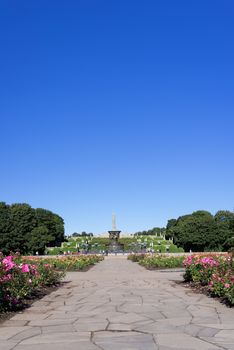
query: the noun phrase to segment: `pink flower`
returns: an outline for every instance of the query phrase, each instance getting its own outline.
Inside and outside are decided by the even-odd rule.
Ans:
[[[212,267],[214,266],[218,266],[219,264],[220,263],[212,258],[206,257],[205,257],[201,259],[200,258],[200,263],[205,267],[212,266]]]
[[[192,264],[192,260],[193,260],[192,256],[189,256],[183,260],[185,261],[183,262],[184,266],[190,266]]]
[[[3,263],[6,263],[13,260],[13,256],[8,256],[3,259]]]
[[[23,273],[26,273],[30,271],[29,266],[28,264],[23,264],[21,269]]]
[[[225,283],[224,287],[227,289],[231,286],[230,285],[229,283]]]
[[[49,264],[44,264],[45,269],[46,268],[50,268],[52,266]]]
[[[1,283],[2,282],[8,281],[12,279],[12,275],[10,274],[8,274],[4,276],[0,279]]]
[[[2,261],[2,262],[5,266],[5,270],[7,271],[13,268],[16,264],[12,261],[13,257],[12,256],[9,256],[5,257]]]

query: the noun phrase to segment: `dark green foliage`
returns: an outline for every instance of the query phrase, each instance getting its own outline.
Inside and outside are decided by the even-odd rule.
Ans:
[[[145,231],[140,231],[135,233],[134,235],[135,237],[140,236],[157,236],[164,235],[166,232],[166,228],[162,228],[156,227],[155,228]]]
[[[195,251],[224,251],[232,247],[234,240],[234,231],[232,228],[232,224],[234,220],[234,213],[227,211],[219,211],[213,216],[210,212],[200,210],[192,213],[193,214],[181,216],[177,219],[172,219],[168,221],[166,232],[166,237],[170,237],[174,239],[174,243],[179,247],[183,247],[186,252],[190,250]]]
[[[11,251],[18,251],[23,254],[32,253],[44,254],[45,246],[50,244],[59,245],[64,241],[64,223],[62,218],[48,210],[42,209],[33,209],[30,205],[23,203],[8,205],[2,201],[0,204],[0,251],[7,255]]]
[[[36,218],[35,211],[30,205],[24,203],[20,204],[13,204],[9,207],[10,209],[10,213],[12,225],[12,229],[10,233],[11,242],[9,244],[9,251],[13,251],[18,250],[23,253],[26,253],[28,249],[27,248],[28,243],[30,240],[31,233],[36,226],[37,226],[37,222]]]
[[[49,244],[54,241],[54,237],[51,233],[50,235],[48,228],[45,226],[38,226],[33,229],[31,233],[30,238],[27,245],[29,251],[34,254],[37,252],[40,254],[43,254],[45,249],[45,246]]]
[[[84,231],[80,233],[75,232],[70,236],[74,237],[93,237],[93,233],[87,233]]]
[[[51,211],[39,208],[35,210],[37,219],[39,226],[43,226],[47,228],[48,232],[51,236],[51,238],[49,241],[49,245],[52,246],[59,246],[64,240],[64,222],[62,218],[56,214],[52,213]]]
[[[119,242],[122,246],[124,251],[132,251],[139,250],[139,246],[137,246],[137,238],[131,237],[132,238],[128,237],[124,237],[119,239]]]

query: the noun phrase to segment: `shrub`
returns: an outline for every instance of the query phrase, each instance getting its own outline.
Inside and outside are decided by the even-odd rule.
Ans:
[[[149,269],[162,268],[173,268],[182,267],[183,265],[184,256],[180,256],[174,257],[176,256],[160,255],[155,255],[157,254],[151,256],[147,256],[139,262],[142,265]]]
[[[20,257],[11,255],[4,257],[1,253],[0,258],[0,311],[9,310],[14,309],[22,305],[24,299],[32,295],[35,290],[43,286],[54,285],[58,283],[64,275],[63,273],[57,271],[51,266],[47,264],[43,264],[43,262],[30,264],[26,262],[20,261]]]
[[[104,259],[103,256],[93,255],[76,255],[72,256],[68,255],[70,256],[61,256],[48,258],[34,257],[24,257],[23,260],[25,262],[29,262],[38,264],[48,264],[54,268],[55,270],[66,271],[77,271],[82,270],[90,266],[95,264],[100,261]]]
[[[132,254],[128,256],[128,259],[132,260],[134,262],[139,262],[139,264],[149,269],[160,268],[170,268],[183,267],[184,256],[174,256],[155,254]]]
[[[145,258],[146,254],[129,254],[128,256],[128,260],[130,260],[134,262],[138,262]]]
[[[233,261],[231,256],[227,254],[210,254],[205,256],[200,254],[198,254],[191,256],[187,257],[184,261],[185,271],[184,277],[185,281],[192,282],[196,283],[198,285],[207,286],[209,293],[213,296],[221,297],[222,298],[230,303],[230,305],[234,305],[234,268]]]

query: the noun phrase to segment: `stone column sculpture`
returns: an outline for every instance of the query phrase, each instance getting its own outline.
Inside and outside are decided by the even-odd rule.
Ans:
[[[112,231],[116,231],[117,230],[116,227],[116,216],[113,212],[112,217]]]

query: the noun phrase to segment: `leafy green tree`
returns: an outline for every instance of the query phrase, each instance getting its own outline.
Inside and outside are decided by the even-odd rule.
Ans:
[[[200,210],[190,214],[179,217],[177,220],[173,219],[169,220],[166,229],[166,237],[173,237],[175,244],[184,248],[186,252],[190,250],[197,251],[220,251],[228,249],[232,243],[231,239],[234,235],[231,230],[231,224],[234,217],[234,214],[228,211],[218,211],[213,217],[210,212]]]
[[[44,254],[45,248],[50,242],[54,240],[54,237],[50,234],[48,229],[44,226],[38,226],[33,229],[30,236],[30,240],[28,242],[27,246],[30,253],[34,254],[37,252],[40,254]]]
[[[227,211],[220,210],[215,214],[214,218],[217,225],[217,227],[220,244],[223,248],[223,249],[227,250],[231,248],[232,244],[232,238],[234,235],[232,231],[232,222],[234,219],[234,213]]]
[[[40,208],[39,208],[35,210],[38,223],[38,226],[43,226],[47,228],[51,238],[50,243],[49,241],[48,246],[60,246],[61,244],[64,240],[64,222],[62,218],[56,214],[55,214],[48,210]]]
[[[173,239],[174,237],[174,230],[173,230],[176,225],[177,221],[176,219],[172,219],[168,220],[168,222],[166,228],[166,238],[169,239]]]
[[[213,229],[214,229],[213,224],[214,220],[212,214],[206,211],[197,211],[189,215],[185,215],[178,218],[176,222],[172,221],[169,223],[168,228],[173,235],[175,244],[179,246],[184,248],[185,251],[189,251],[190,249],[194,251],[204,251],[205,247],[208,247],[210,243],[210,235]]]
[[[234,219],[234,213],[229,211],[223,210],[218,211],[215,215],[214,218],[216,222],[228,223],[229,226],[230,222],[230,221]]]
[[[5,255],[10,249],[10,245],[11,241],[10,234],[12,230],[12,226],[10,210],[10,206],[8,205],[4,202],[0,202],[0,251],[2,251]]]
[[[152,235],[150,236],[156,235],[156,236],[161,234],[165,234],[166,230],[165,228],[154,227],[154,228],[147,231],[146,230],[137,232],[134,235],[135,237],[140,236],[147,236]]]
[[[27,244],[30,239],[30,235],[33,229],[37,226],[37,222],[35,214],[35,210],[29,205],[25,203],[19,203],[17,204],[12,204],[10,208],[11,219],[12,225],[12,229],[10,233],[10,238],[11,240],[8,245],[8,249],[13,251],[17,250],[24,254],[27,253]]]
[[[56,214],[44,209],[35,209],[25,203],[20,203],[8,205],[4,202],[0,202],[0,250],[5,254],[9,254],[10,251],[20,251],[20,253],[25,254],[30,252],[34,253],[37,251],[43,253],[46,245],[60,245],[64,240],[64,223],[62,218]]]
[[[72,234],[72,237],[79,237],[81,235],[79,233],[75,232]]]
[[[225,240],[224,246],[226,250],[230,250],[234,251],[234,217],[234,213],[232,213],[233,215],[231,218],[230,216],[229,225],[229,236],[226,241]]]

